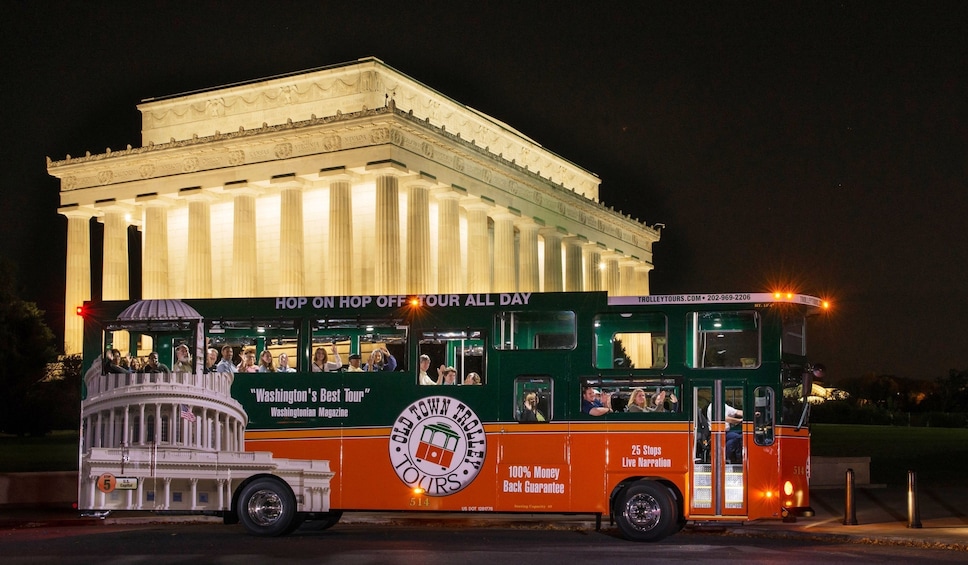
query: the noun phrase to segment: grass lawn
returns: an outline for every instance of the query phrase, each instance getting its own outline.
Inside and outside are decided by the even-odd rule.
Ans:
[[[906,485],[908,469],[915,470],[918,475],[918,484],[926,486],[944,486],[964,483],[963,469],[968,468],[968,429],[899,427],[852,425],[816,424],[811,426],[813,454],[820,456],[871,456],[871,479],[874,484]],[[77,431],[59,431],[43,437],[17,437],[0,435],[0,472],[59,471],[77,470]]]
[[[72,471],[78,469],[78,431],[56,431],[45,436],[39,437],[19,437],[0,434],[0,472]]]
[[[907,470],[916,470],[919,486],[942,486],[964,484],[964,470],[968,464],[968,429],[821,424],[811,425],[813,454],[820,456],[871,456],[871,481],[876,484],[907,485]]]

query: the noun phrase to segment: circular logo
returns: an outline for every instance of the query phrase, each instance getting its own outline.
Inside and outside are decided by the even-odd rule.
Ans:
[[[481,421],[470,407],[456,399],[444,396],[429,396],[416,401],[405,408],[394,422],[389,441],[389,454],[391,463],[399,479],[411,488],[421,488],[427,496],[447,496],[458,492],[470,484],[477,476],[483,464],[486,453],[486,437]]]

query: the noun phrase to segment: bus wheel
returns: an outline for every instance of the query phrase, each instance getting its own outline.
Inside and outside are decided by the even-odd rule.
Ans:
[[[325,530],[337,524],[342,516],[342,511],[337,510],[325,513],[316,513],[302,525],[302,530],[317,531]]]
[[[260,478],[247,485],[239,495],[238,504],[238,514],[241,522],[250,534],[264,536],[278,536],[292,531],[294,525],[299,525],[296,521],[296,504],[294,496],[287,485],[278,480],[266,478]]]
[[[634,541],[657,541],[672,533],[678,521],[676,506],[667,488],[654,482],[643,480],[629,485],[619,493],[614,506],[613,514],[616,522],[624,537]]]

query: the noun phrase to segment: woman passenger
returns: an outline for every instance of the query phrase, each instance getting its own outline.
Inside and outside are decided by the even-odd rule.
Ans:
[[[370,355],[367,363],[364,367],[364,371],[370,372],[385,371],[394,371],[398,365],[392,354],[385,348],[379,348],[373,350]]]
[[[263,350],[260,356],[260,363],[258,368],[258,372],[277,372],[273,361],[272,353],[268,350]]]
[[[651,411],[648,406],[645,391],[641,388],[636,388],[631,393],[629,402],[627,408],[627,412],[644,412]]]
[[[311,371],[314,372],[330,372],[339,371],[342,367],[342,361],[334,342],[332,346],[334,361],[329,361],[329,357],[324,347],[320,347],[315,350]]]
[[[253,350],[247,350],[242,354],[242,359],[237,369],[237,372],[258,372],[259,369],[255,362],[255,354]]]

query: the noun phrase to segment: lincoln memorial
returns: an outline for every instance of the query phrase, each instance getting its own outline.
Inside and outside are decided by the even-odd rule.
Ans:
[[[68,223],[65,352],[79,353],[82,341],[82,321],[74,309],[92,297],[92,268],[101,269],[102,299],[352,295],[603,290],[622,295],[648,294],[653,246],[660,232],[599,202],[599,177],[554,153],[506,124],[464,105],[373,58],[310,71],[143,101],[141,145],[48,161],[48,173],[60,180],[60,208]],[[141,233],[141,296],[129,296],[131,265],[128,233],[132,226]],[[103,224],[103,260],[92,262],[92,220]]]

